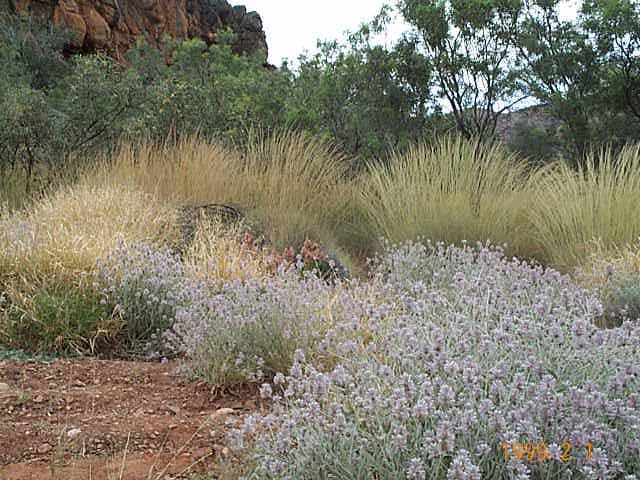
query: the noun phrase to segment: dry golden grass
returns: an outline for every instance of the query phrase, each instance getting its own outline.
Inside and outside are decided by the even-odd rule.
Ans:
[[[148,195],[122,187],[97,187],[81,184],[72,188],[66,188],[41,200],[25,210],[10,212],[5,210],[0,219],[0,279],[39,284],[53,280],[75,283],[85,274],[93,270],[98,259],[110,252],[121,241],[167,242],[176,240],[175,213],[173,209],[160,204]]]
[[[215,286],[220,286],[224,281],[235,280],[243,280],[260,277],[266,275],[266,267],[262,254],[257,251],[249,251],[241,244],[241,236],[244,230],[242,225],[224,225],[218,220],[209,218],[202,214],[197,225],[193,240],[187,249],[183,257],[186,269],[189,274],[202,279]]]
[[[640,146],[628,146],[617,154],[609,150],[591,153],[584,166],[576,171],[566,164],[559,162],[541,170],[531,179],[534,199],[529,208],[529,217],[537,239],[544,249],[544,262],[566,271],[593,261],[594,255],[604,259],[620,257],[620,252],[627,251],[627,247],[634,244],[640,236]]]
[[[125,143],[119,146],[115,153],[98,160],[96,168],[88,172],[87,181],[100,185],[126,185],[143,191],[166,203],[177,205],[201,205],[211,203],[232,203],[234,199],[232,194],[236,188],[241,165],[237,153],[212,143],[204,142],[192,136],[173,143],[162,144],[147,142],[136,144]]]
[[[0,298],[0,344],[30,351],[72,353],[93,353],[111,346],[123,325],[101,302],[100,292],[94,287],[92,274],[99,259],[111,252],[121,241],[170,243],[177,240],[174,210],[160,204],[148,195],[121,187],[94,187],[83,183],[73,187],[65,188],[34,203],[23,210],[10,212],[5,208],[0,218]]]
[[[630,243],[622,247],[611,247],[603,248],[601,242],[596,241],[592,242],[592,253],[586,258],[581,260],[580,265],[576,268],[575,275],[580,284],[589,289],[599,291],[605,291],[612,287],[620,276],[626,276],[630,274],[640,274],[640,238],[633,243]]]
[[[339,204],[339,195],[347,162],[339,152],[326,142],[302,133],[283,132],[269,136],[255,134],[244,151],[237,151],[192,137],[170,145],[141,144],[137,146],[123,145],[108,163],[108,168],[92,172],[92,178],[99,184],[122,184],[131,185],[175,206],[193,205],[222,204],[237,207],[262,229],[271,242],[279,247],[302,242],[307,237],[323,240],[332,236],[332,219]]]
[[[388,165],[372,166],[362,192],[362,201],[375,236],[383,237],[393,242],[422,238],[456,244],[466,240],[509,244],[511,252],[527,255],[533,254],[524,209],[528,203],[529,193],[525,188],[526,166],[500,146],[480,146],[459,138],[446,137],[434,144],[418,144],[391,158]]]

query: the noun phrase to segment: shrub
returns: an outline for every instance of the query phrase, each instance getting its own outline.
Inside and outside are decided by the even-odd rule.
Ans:
[[[123,330],[122,347],[133,350],[142,350],[150,354],[160,346],[159,338],[174,322],[177,309],[186,304],[185,288],[187,282],[182,263],[167,249],[155,248],[145,243],[136,243],[129,245],[123,243],[99,262],[96,275],[97,285],[102,287],[103,294],[110,304],[114,306],[114,312],[123,320]]]
[[[608,150],[590,153],[584,165],[579,167],[577,173],[570,165],[561,162],[544,169],[532,178],[535,189],[534,199],[529,208],[529,215],[536,238],[543,248],[544,260],[566,271],[585,264],[594,253],[607,257],[629,244],[634,243],[640,235],[640,222],[637,213],[640,207],[640,146],[628,146],[618,153]]]
[[[607,299],[607,308],[608,312],[611,317],[623,318],[627,317],[632,320],[636,320],[640,319],[640,273],[631,274],[627,273],[622,275],[615,280],[615,284],[610,295]]]
[[[277,372],[286,370],[292,361],[294,351],[302,346],[312,355],[324,333],[330,327],[337,312],[349,307],[341,301],[342,287],[330,285],[315,275],[301,272],[301,266],[287,268],[283,266],[273,275],[262,278],[236,279],[225,282],[218,292],[214,292],[204,284],[190,289],[188,303],[176,311],[176,320],[171,331],[167,335],[167,341],[175,350],[187,354],[190,360],[194,374],[203,377],[215,385],[226,385],[269,378]]]
[[[528,239],[526,224],[522,215],[527,196],[524,190],[525,166],[501,147],[480,145],[460,138],[447,137],[432,145],[426,143],[414,145],[404,153],[394,155],[387,165],[371,166],[363,194],[364,209],[374,230],[369,234],[374,237],[383,237],[393,242],[412,240],[422,237],[455,244],[464,241],[492,241],[496,243],[509,243],[512,251],[528,255],[533,248],[526,244]]]
[[[486,247],[446,247],[440,244],[406,244],[388,252],[375,263],[373,283],[386,301],[371,302],[359,318],[338,317],[326,337],[327,348],[337,353],[336,362],[326,369],[298,351],[288,377],[277,376],[272,384],[264,384],[262,393],[275,401],[272,414],[248,417],[236,439],[256,433],[254,478],[322,478],[436,479],[615,478],[640,472],[640,325],[628,322],[618,329],[600,330],[592,322],[603,310],[597,299],[555,271],[504,258],[502,251]],[[547,461],[529,461],[512,449],[517,441],[528,444],[528,452],[549,457]],[[562,461],[565,440],[571,443],[573,461]],[[353,330],[368,331],[367,335],[355,335]]]

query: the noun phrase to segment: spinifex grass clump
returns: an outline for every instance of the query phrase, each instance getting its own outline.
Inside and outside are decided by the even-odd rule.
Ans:
[[[458,245],[462,241],[491,241],[497,244],[508,243],[514,252],[530,255],[536,247],[527,242],[528,237],[523,207],[529,202],[524,187],[526,176],[525,165],[502,147],[485,145],[461,138],[447,137],[433,144],[422,143],[413,146],[402,153],[394,155],[386,165],[372,166],[362,190],[364,208],[373,230],[371,237],[383,237],[394,242],[413,240],[423,237]]]
[[[584,166],[576,171],[564,162],[552,165],[532,178],[532,183],[536,199],[530,204],[529,214],[535,234],[545,253],[545,261],[557,267],[568,270],[582,265],[595,253],[604,256],[616,253],[619,249],[636,242],[640,233],[640,146],[625,147],[618,153],[608,150],[590,153]]]
[[[373,283],[381,295],[360,309],[361,315],[338,317],[321,345],[337,355],[332,368],[323,369],[299,352],[288,377],[276,376],[274,383],[263,386],[263,394],[275,398],[274,413],[264,418],[250,417],[240,433],[257,432],[255,478],[448,479],[475,479],[622,478],[640,471],[640,324],[626,323],[618,329],[600,330],[591,321],[602,312],[600,302],[556,272],[506,259],[499,250],[486,247],[465,248],[408,244],[387,252],[376,264]],[[565,458],[568,443],[572,451]]]

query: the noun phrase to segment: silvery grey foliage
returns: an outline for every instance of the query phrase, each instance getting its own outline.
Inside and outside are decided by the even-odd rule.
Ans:
[[[323,366],[298,349],[288,376],[278,375],[260,392],[273,400],[273,412],[265,417],[251,416],[234,436],[239,448],[247,436],[256,437],[254,478],[317,479],[528,479],[633,479],[640,470],[640,326],[632,321],[610,330],[598,329],[592,321],[603,312],[599,300],[555,271],[505,258],[500,250],[486,245],[453,247],[436,244],[410,243],[391,248],[373,264],[374,273],[367,289],[338,287],[335,294],[343,305],[318,347],[334,355],[335,362]],[[505,459],[501,444],[519,442],[545,442],[549,461]],[[565,439],[572,445],[571,461],[562,461]],[[291,299],[282,288],[276,295],[286,303]],[[586,447],[589,442],[594,446],[590,460]],[[299,322],[308,314],[301,311]]]
[[[185,275],[182,263],[170,250],[143,243],[126,244],[123,242],[110,254],[98,262],[96,278],[98,286],[102,288],[106,298],[115,308],[115,313],[120,315],[124,320],[129,346],[135,346],[146,343],[147,352],[159,347],[161,334],[174,323],[177,309],[185,305],[188,300],[187,291],[191,282]]]
[[[291,364],[294,352],[298,347],[314,352],[336,312],[346,307],[335,299],[340,289],[329,284],[311,272],[304,271],[300,265],[288,267],[283,265],[273,275],[262,278],[226,281],[218,291],[213,292],[202,285],[198,288],[192,287],[188,293],[189,302],[183,307],[177,309],[175,324],[165,336],[172,348],[189,356],[194,373],[206,378],[213,383],[220,384],[257,380],[272,376],[278,371],[285,371]]]

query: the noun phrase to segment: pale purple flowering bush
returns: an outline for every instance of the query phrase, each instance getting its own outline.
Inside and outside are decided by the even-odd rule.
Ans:
[[[318,349],[332,354],[334,362],[321,364],[306,355],[302,344],[287,377],[276,375],[272,384],[263,386],[262,394],[273,399],[273,412],[265,417],[251,416],[235,436],[239,448],[247,437],[255,438],[253,478],[427,479],[632,479],[640,470],[640,325],[630,322],[609,330],[598,329],[592,321],[603,312],[599,300],[558,273],[505,258],[499,249],[483,246],[462,248],[410,243],[389,250],[374,263],[372,279],[367,286],[336,287],[334,295],[345,306],[336,312]],[[518,441],[545,442],[552,460],[530,462],[504,459],[501,443]],[[571,461],[561,461],[565,439],[572,443]],[[307,313],[300,311],[295,320],[304,324]],[[587,458],[586,443],[593,444],[592,459]],[[280,298],[289,302],[294,297],[283,292]],[[250,310],[252,301],[241,307]]]
[[[300,265],[287,267],[283,265],[272,275],[261,278],[237,279],[226,281],[219,290],[213,291],[204,284],[190,291],[188,304],[177,309],[175,322],[172,328],[165,336],[168,342],[174,349],[187,355],[194,373],[217,385],[268,379],[279,371],[287,371],[292,363],[295,349],[302,348],[309,352],[317,352],[317,345],[333,322],[334,317],[346,306],[337,297],[341,289],[330,285],[313,273],[304,271]]]
[[[149,354],[162,346],[161,335],[174,323],[177,309],[183,306],[189,301],[188,286],[192,283],[185,274],[182,263],[168,248],[161,248],[145,243],[126,244],[122,241],[115,250],[98,262],[95,278],[106,299],[114,308],[114,313],[123,319],[126,338],[126,346],[130,348],[143,348]]]

